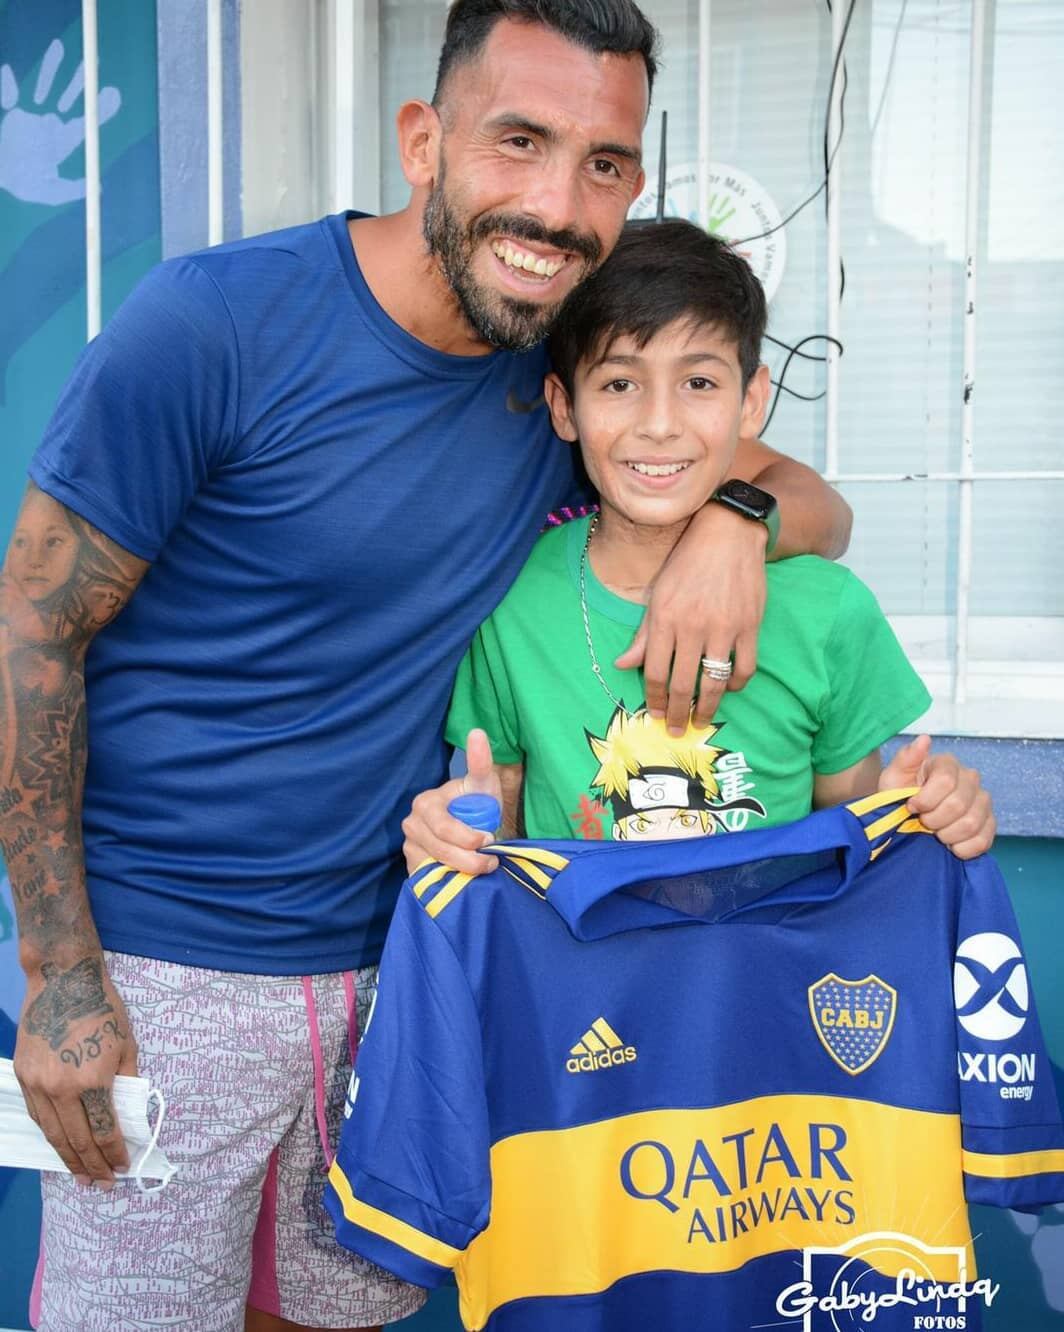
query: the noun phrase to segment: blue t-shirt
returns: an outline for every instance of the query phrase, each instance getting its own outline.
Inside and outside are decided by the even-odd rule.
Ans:
[[[364,282],[342,215],[164,263],[146,278],[82,355],[30,467],[35,483],[152,566],[122,615],[93,641],[86,665],[89,758],[84,801],[85,852],[92,911],[106,948],[197,965],[268,974],[323,972],[376,962],[402,877],[400,822],[414,794],[444,779],[448,754],[441,733],[455,670],[477,626],[496,606],[521,567],[550,508],[573,494],[570,449],[553,435],[545,407],[527,410],[542,392],[545,352],[461,357],[430,350],[387,317]]]
[[[887,792],[774,829],[660,842],[516,842],[497,848],[500,869],[476,881],[429,862],[404,887],[388,938],[372,1020],[363,1040],[326,1199],[340,1242],[409,1281],[432,1287],[455,1271],[464,1327],[502,1332],[641,1332],[645,1329],[863,1328],[859,1310],[836,1315],[800,1302],[850,1290],[888,1295],[905,1267],[949,1286],[964,1263],[974,1279],[966,1201],[1018,1208],[1064,1201],[1064,1130],[1008,893],[991,858],[960,862],[910,815],[900,792]],[[914,1309],[947,1319],[914,1324],[911,1304],[878,1311],[873,1327],[891,1332],[922,1326],[979,1327],[977,1294],[958,1323],[955,1299]]]

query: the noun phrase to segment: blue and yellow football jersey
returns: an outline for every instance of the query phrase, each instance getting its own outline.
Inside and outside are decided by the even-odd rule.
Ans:
[[[990,858],[960,863],[920,827],[895,791],[771,830],[664,843],[514,843],[498,847],[499,871],[474,881],[436,864],[425,865],[406,883],[387,942],[373,1017],[362,1048],[326,1199],[340,1242],[410,1281],[432,1287],[455,1271],[464,1326],[513,1332],[593,1330],[850,1326],[873,1303],[877,1330],[937,1326],[913,1320],[956,1312],[974,1329],[984,1297],[971,1253],[966,1201],[1023,1207],[1064,1200],[1064,1132],[1007,891]]]

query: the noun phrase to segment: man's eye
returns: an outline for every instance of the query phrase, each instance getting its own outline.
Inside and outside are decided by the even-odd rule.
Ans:
[[[533,141],[528,135],[515,135],[510,137],[505,141],[510,145],[520,149],[525,149],[533,146]]]
[[[616,163],[609,159],[602,158],[598,159],[594,159],[592,165],[596,174],[607,175],[618,177],[620,176],[620,171]]]

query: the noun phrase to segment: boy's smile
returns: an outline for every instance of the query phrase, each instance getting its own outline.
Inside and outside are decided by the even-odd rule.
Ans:
[[[557,432],[564,438],[579,440],[585,467],[600,496],[603,532],[619,535],[622,529],[638,540],[642,529],[653,529],[657,539],[675,527],[677,537],[692,515],[709,499],[728,472],[741,434],[757,432],[764,401],[762,386],[768,371],[758,371],[744,392],[737,346],[727,335],[712,326],[679,319],[667,325],[640,347],[631,335],[624,334],[576,367],[571,401],[558,380],[548,381],[548,397]]]

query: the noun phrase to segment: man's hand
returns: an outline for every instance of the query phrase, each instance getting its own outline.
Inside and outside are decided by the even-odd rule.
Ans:
[[[693,720],[702,729],[710,725],[724,689],[739,690],[748,682],[756,667],[757,639],[766,601],[765,556],[767,529],[716,504],[706,504],[693,518],[689,527],[658,575],[644,619],[629,648],[614,662],[620,670],[643,666],[647,707],[652,716],[666,717],[670,732],[682,736],[691,718],[691,703],[703,656],[724,661],[733,656],[734,670],[726,685],[702,673]]]
[[[129,1169],[129,1158],[114,1109],[112,1087],[115,1074],[137,1075],[137,1050],[123,1002],[109,979],[101,955],[91,954],[66,969],[52,962],[29,974],[15,1052],[15,1069],[29,1113],[80,1184],[97,1182],[105,1191],[113,1187],[115,1171]]]
[[[981,785],[979,773],[974,769],[963,767],[952,754],[930,755],[931,737],[922,735],[899,751],[881,774],[878,785],[879,791],[915,786],[921,788],[908,802],[908,807],[935,836],[960,859],[973,858],[989,850],[994,840],[996,823],[989,794]]]
[[[478,875],[494,871],[499,866],[496,857],[479,854],[477,849],[496,841],[492,835],[470,827],[446,812],[450,801],[459,796],[472,793],[493,795],[502,804],[502,785],[494,764],[489,739],[484,730],[474,729],[469,732],[466,745],[467,774],[416,796],[410,813],[402,822],[404,837],[403,851],[409,874],[427,859],[436,860],[466,874]]]

